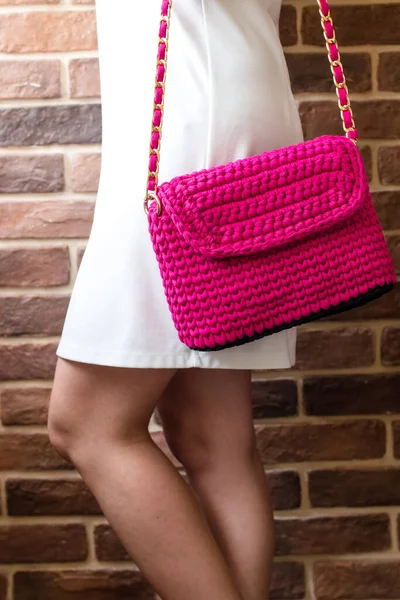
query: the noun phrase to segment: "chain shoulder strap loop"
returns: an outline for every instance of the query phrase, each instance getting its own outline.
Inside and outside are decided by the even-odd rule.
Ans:
[[[161,204],[157,194],[163,117],[164,113],[165,88],[166,80],[169,36],[172,0],[162,0],[161,16],[156,67],[153,115],[152,123],[148,172],[147,191],[144,203],[144,208],[147,215],[150,202],[156,202],[157,208],[157,215],[161,215]],[[349,93],[345,77],[328,0],[317,0],[322,28],[339,106],[343,127],[346,137],[357,143],[358,135],[355,125],[353,114],[350,104]]]
[[[344,130],[347,137],[357,143],[358,135],[355,125],[354,118],[350,103],[349,93],[342,64],[329,5],[327,0],[317,0],[326,47],[328,53],[328,57],[338,100],[338,104]]]
[[[144,207],[146,214],[148,213],[149,203],[153,201],[157,202],[157,214],[161,215],[161,204],[157,194],[159,169],[160,152],[164,111],[165,88],[167,67],[168,47],[172,0],[162,0],[161,18],[159,30],[159,38],[156,67],[154,100],[148,170],[147,191],[144,203]]]

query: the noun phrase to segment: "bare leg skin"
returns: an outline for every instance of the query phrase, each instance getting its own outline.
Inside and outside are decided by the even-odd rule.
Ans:
[[[228,566],[204,518],[193,493],[166,457],[152,441],[148,433],[149,419],[162,393],[176,372],[167,370],[139,370],[97,366],[58,359],[50,406],[48,423],[50,439],[55,448],[73,463],[98,501],[107,519],[146,578],[163,600],[243,600],[234,583]]]
[[[250,395],[250,373],[242,371],[210,370],[195,369],[190,371],[180,371],[170,383],[159,404],[158,408],[168,443],[172,451],[184,466],[216,538],[230,567],[234,578],[244,600],[264,600],[268,598],[271,568],[274,549],[273,519],[265,473],[256,450]]]

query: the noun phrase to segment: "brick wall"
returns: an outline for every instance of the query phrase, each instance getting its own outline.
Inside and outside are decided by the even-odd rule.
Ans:
[[[55,361],[55,351],[72,285],[90,227],[98,178],[101,134],[94,9],[86,0],[0,0],[0,384],[1,406],[0,437],[0,600],[113,600],[126,597],[147,600],[154,597],[134,569],[78,475],[50,446],[46,433],[46,413]],[[297,367],[288,373],[255,373],[254,408],[259,445],[271,483],[277,523],[277,554],[272,595],[273,599],[400,599],[400,560],[398,556],[400,487],[400,287],[393,293],[361,310],[300,329]],[[339,0],[332,4],[361,140],[360,144],[374,191],[374,199],[398,269],[400,269],[400,1]],[[310,0],[288,0],[282,14],[282,37],[307,136],[341,131],[316,11]],[[162,433],[155,429],[153,435],[164,448]]]

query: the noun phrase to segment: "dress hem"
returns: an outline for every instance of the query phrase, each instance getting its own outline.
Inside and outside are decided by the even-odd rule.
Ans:
[[[218,357],[218,352],[206,354],[202,352],[192,351],[185,353],[154,354],[143,352],[116,353],[109,350],[105,353],[85,347],[85,348],[60,343],[56,351],[56,355],[61,358],[78,362],[114,367],[125,368],[158,369],[181,369],[194,368],[240,370],[255,370],[288,369],[294,367],[293,357],[272,356],[266,357],[264,352],[260,352],[260,356],[251,356],[247,353],[238,354],[222,361]]]

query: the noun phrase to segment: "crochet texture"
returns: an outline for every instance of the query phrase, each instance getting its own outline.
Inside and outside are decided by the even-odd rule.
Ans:
[[[380,295],[392,287],[396,280],[392,260],[374,208],[362,159],[354,143],[345,137],[324,136],[314,140],[175,178],[159,187],[157,192],[163,208],[161,216],[157,215],[155,202],[149,208],[149,229],[160,270],[169,307],[181,341],[193,349],[216,350],[241,344],[326,315],[346,310]]]

